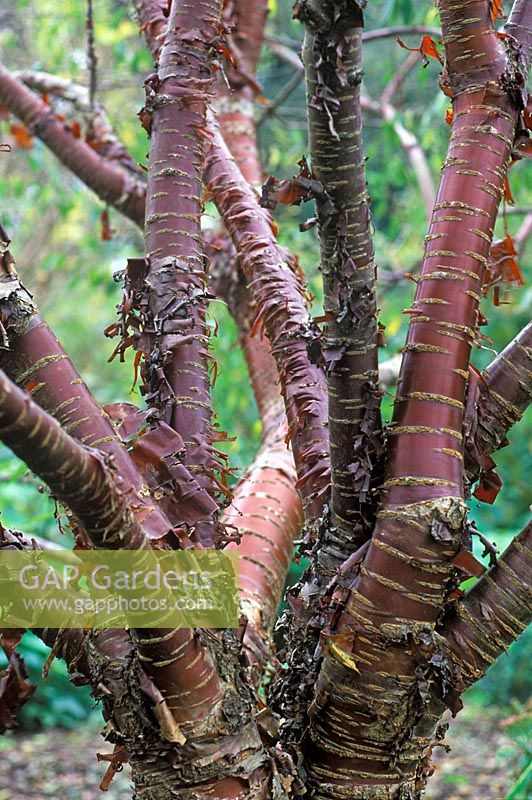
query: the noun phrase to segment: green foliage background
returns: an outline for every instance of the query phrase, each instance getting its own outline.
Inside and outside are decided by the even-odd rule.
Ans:
[[[142,253],[142,237],[134,227],[111,210],[113,240],[101,241],[99,217],[104,206],[57,162],[37,140],[33,148],[0,155],[0,219],[14,240],[12,248],[21,274],[43,312],[100,402],[125,399],[141,403],[137,390],[132,392],[133,364],[107,363],[115,344],[103,337],[102,330],[113,321],[121,293],[112,273],[125,265],[125,259]],[[427,222],[419,190],[392,126],[374,117],[366,117],[364,135],[378,265],[386,272],[417,272]],[[52,72],[88,85],[84,2],[76,0],[53,4],[47,0],[19,0],[0,6],[0,59],[11,69],[30,68]],[[148,145],[135,113],[143,103],[143,79],[153,68],[126,0],[94,0],[99,84],[98,96],[135,159],[145,166]],[[236,441],[226,444],[234,466],[244,468],[251,460],[260,439],[260,427],[234,325],[222,303],[214,302],[211,309],[212,326],[219,329],[212,346],[221,368],[212,394],[220,424]],[[496,457],[505,484],[494,507],[471,503],[478,528],[504,548],[529,514],[532,455],[532,420],[529,414],[510,435],[511,445]],[[413,69],[393,99],[402,125],[415,133],[426,154],[436,183],[450,133],[445,121],[446,97],[437,89],[438,63],[434,62]],[[4,525],[64,542],[54,519],[54,505],[33,475],[5,449],[0,449],[0,508]],[[260,145],[266,173],[288,178],[297,170],[296,163],[307,150],[303,85],[299,86],[278,110],[260,125]],[[529,242],[520,262],[528,284],[510,293],[510,303],[495,308],[489,299],[484,302],[489,341],[473,355],[476,367],[483,368],[529,319],[532,296]],[[23,712],[26,724],[73,725],[90,710],[88,695],[71,689],[60,666],[54,664],[50,678]],[[473,692],[476,702],[499,704],[504,707],[526,702],[531,681],[523,665],[530,652],[530,637],[524,637]],[[320,313],[321,284],[315,232],[299,233],[298,224],[313,214],[311,208],[283,208],[276,216],[282,242],[298,253],[314,295],[316,314]],[[381,353],[383,360],[399,352],[405,338],[406,318],[401,311],[410,304],[414,285],[406,279],[391,283],[379,280],[381,319],[386,328],[387,346]],[[437,13],[430,0],[374,0],[367,9],[367,29],[398,24],[438,24]],[[376,100],[407,56],[392,38],[366,44],[364,89]],[[274,97],[293,75],[293,68],[265,47],[259,73],[266,98]],[[303,32],[292,19],[291,3],[271,0],[268,33],[291,46],[299,41]],[[525,163],[513,165],[509,178],[518,207],[532,207],[532,193],[525,177]],[[28,635],[24,649],[33,677],[45,657],[42,646]],[[12,142],[8,121],[0,121],[0,142]],[[524,217],[510,214],[506,223],[514,233]],[[384,396],[384,414],[389,420],[393,397]],[[208,205],[205,221],[215,225],[217,213]],[[413,47],[420,37],[408,39]],[[501,219],[495,235],[503,231]]]

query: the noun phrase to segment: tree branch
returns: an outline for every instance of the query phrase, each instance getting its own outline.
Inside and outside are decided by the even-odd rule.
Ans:
[[[90,143],[90,147],[106,160],[116,163],[133,174],[144,184],[145,174],[129,154],[125,145],[121,142],[108,117],[101,103],[97,102],[91,108],[89,92],[87,88],[72,81],[46,72],[30,70],[21,70],[12,73],[13,78],[20,80],[29,88],[41,94],[45,94],[57,103],[69,104],[74,110],[82,115],[86,127],[85,138]],[[143,218],[138,220],[139,225],[143,225]]]
[[[526,64],[529,65],[532,57],[532,9],[528,0],[514,0],[513,6],[509,17],[505,27],[505,31],[514,37],[521,45],[523,49],[523,54]]]
[[[411,316],[410,328],[402,365],[390,437],[388,468],[383,488],[383,501],[369,549],[347,564],[331,601],[340,607],[323,634],[325,654],[310,710],[309,734],[305,745],[310,784],[319,800],[332,799],[347,780],[355,788],[351,797],[365,797],[368,774],[376,775],[375,782],[389,798],[418,794],[427,777],[423,759],[430,750],[436,720],[424,695],[424,685],[444,676],[438,658],[442,647],[435,634],[436,621],[459,578],[453,561],[466,545],[462,427],[470,351],[477,330],[480,293],[508,160],[521,108],[521,98],[507,89],[509,75],[519,71],[513,49],[506,50],[493,27],[489,5],[483,0],[439,0],[446,60],[443,79],[452,95],[454,113],[449,153],[444,165]],[[348,741],[349,745],[339,754],[333,743]],[[469,59],[462,58],[467,45]]]
[[[486,369],[480,376],[472,372],[469,379],[465,435],[466,466],[468,473],[468,480],[473,483],[484,471],[489,474],[494,466],[491,454],[507,444],[506,434],[521,418],[532,400],[532,321],[518,334]]]
[[[394,26],[382,28],[364,32],[363,37],[363,41],[367,42],[380,40],[384,38],[394,38],[398,36],[413,35],[427,35],[438,38],[441,38],[441,30],[435,27],[420,25],[405,25],[401,26]]]
[[[363,18],[359,5],[325,1],[302,2],[297,5],[297,16],[306,27],[302,57],[306,76],[310,150],[313,177],[322,184],[324,192],[316,200],[318,214],[326,325],[322,341],[322,350],[326,365],[329,405],[329,432],[331,456],[331,517],[318,554],[318,562],[327,574],[334,574],[335,568],[368,537],[372,527],[375,501],[370,482],[376,455],[380,426],[380,405],[378,397],[376,278],[369,205],[364,164],[360,94],[362,75],[362,42]]]
[[[462,599],[458,601],[446,615],[439,629],[440,634],[447,640],[452,658],[455,677],[450,696],[444,699],[452,707],[462,692],[482,677],[486,671],[532,621],[532,592],[529,580],[532,567],[532,523],[529,522],[522,532],[515,538],[494,567],[484,574]]]
[[[141,549],[145,546],[144,538],[140,527],[129,508],[127,498],[129,487],[120,484],[120,478],[112,473],[106,465],[103,457],[94,450],[90,450],[71,438],[56,421],[39,407],[0,370],[0,438],[29,468],[43,479],[59,500],[71,509],[89,538],[97,547]]]
[[[41,139],[61,161],[66,166],[103,200],[116,208],[132,221],[141,224],[144,217],[145,188],[143,183],[134,179],[132,175],[99,156],[88,144],[75,137],[65,124],[58,120],[48,106],[19,81],[15,79],[4,69],[0,67],[0,101],[27,126],[31,133]]]
[[[239,582],[242,607],[254,631],[266,646],[266,651],[247,630],[244,642],[250,663],[257,665],[254,671],[259,675],[271,657],[271,636],[292,556],[293,543],[302,523],[302,510],[300,497],[296,489],[297,476],[292,455],[286,444],[287,424],[283,400],[280,392],[278,371],[267,341],[260,333],[251,335],[252,321],[255,314],[247,288],[240,282],[229,295],[229,308],[240,329],[240,337],[263,427],[261,448],[235,488],[232,501],[222,517],[223,524],[236,527],[242,538],[238,545],[228,545],[240,554]]]
[[[264,325],[279,372],[301,492],[307,519],[316,519],[321,513],[323,502],[328,490],[328,444],[327,440],[324,381],[322,371],[310,363],[308,351],[318,336],[306,309],[303,285],[294,258],[275,241],[268,213],[259,206],[255,194],[245,183],[239,170],[231,156],[212,115],[208,122],[213,135],[212,142],[207,154],[206,179],[214,200],[236,247],[241,266],[259,312],[255,326]]]
[[[211,62],[219,37],[219,4],[213,0],[200,6],[173,5],[160,54],[158,74],[147,87],[147,103],[144,113],[150,120],[151,140],[147,190],[145,239],[147,268],[140,303],[144,329],[134,345],[145,357],[142,372],[148,405],[177,431],[183,434],[185,441],[184,463],[214,500],[220,492],[213,473],[225,467],[211,444],[217,439],[212,427],[208,352],[209,336],[205,318],[208,300],[200,227],[205,115],[213,76]],[[208,516],[195,527],[199,540],[208,545],[217,539],[215,520]]]
[[[0,366],[12,380],[29,393],[43,409],[56,418],[65,431],[83,444],[100,451],[111,458],[114,466],[121,476],[131,487],[130,501],[135,511],[143,520],[142,527],[149,539],[160,539],[169,535],[174,525],[181,525],[181,519],[170,521],[145,492],[145,483],[117,434],[108,415],[98,404],[80,377],[72,362],[51,330],[39,314],[30,294],[20,282],[14,268],[14,261],[8,249],[10,239],[0,225],[0,324],[4,333],[4,346],[0,351]]]

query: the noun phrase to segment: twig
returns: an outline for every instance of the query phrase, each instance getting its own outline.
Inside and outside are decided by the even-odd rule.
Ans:
[[[97,87],[97,65],[98,61],[95,49],[94,27],[93,6],[93,0],[87,0],[87,17],[86,21],[87,35],[87,55],[89,71],[89,101],[91,112],[94,113],[95,98]]]
[[[303,78],[303,70],[299,73],[295,73],[282,89],[278,93],[264,110],[257,118],[256,125],[258,127],[270,116],[274,114],[278,108],[282,105],[301,83]]]

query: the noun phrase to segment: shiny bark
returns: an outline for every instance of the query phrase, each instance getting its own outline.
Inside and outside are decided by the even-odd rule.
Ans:
[[[448,612],[439,627],[439,632],[447,641],[450,650],[455,679],[451,685],[449,706],[458,699],[461,693],[484,675],[486,671],[507,649],[512,642],[518,638],[532,621],[532,589],[529,578],[532,566],[532,523],[529,522],[523,530],[512,542],[494,566],[482,576],[479,580]]]
[[[61,428],[58,422],[39,407],[0,370],[0,438],[33,471],[43,479],[58,499],[70,508],[91,542],[100,547],[117,548],[125,545],[132,549],[143,549],[146,543],[140,527],[125,499],[129,488],[120,475],[114,474],[100,454],[80,444]]]
[[[140,307],[144,324],[135,346],[145,357],[142,372],[148,405],[183,436],[185,448],[184,464],[214,499],[220,494],[214,472],[223,469],[223,462],[213,446],[216,436],[211,419],[209,363],[209,335],[205,317],[208,297],[200,228],[205,117],[213,77],[212,63],[220,37],[220,3],[213,1],[201,4],[173,3],[161,49],[157,74],[146,82],[147,96],[145,113],[150,117],[151,134],[146,207],[145,242],[147,267]],[[203,544],[212,544],[218,537],[213,512],[196,524],[196,535]]]
[[[532,400],[532,323],[529,323],[508,345],[480,375],[472,374],[469,379],[467,408],[471,410],[466,416],[465,437],[465,461],[469,482],[475,481],[481,476],[481,484],[489,476],[494,465],[491,454],[509,443],[505,435],[521,418]]]

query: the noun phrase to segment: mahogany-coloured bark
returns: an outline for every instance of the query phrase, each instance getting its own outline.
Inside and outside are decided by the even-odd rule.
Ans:
[[[142,372],[148,405],[183,436],[185,446],[184,464],[214,498],[220,493],[213,473],[224,467],[213,446],[216,437],[211,420],[209,361],[209,334],[205,317],[209,297],[206,284],[205,263],[201,242],[202,184],[205,118],[212,80],[212,62],[220,42],[220,2],[211,0],[203,3],[173,3],[160,54],[158,72],[146,81],[147,98],[145,114],[149,115],[151,134],[146,209],[145,238],[147,270],[144,282],[145,303],[141,304],[144,328],[135,346],[145,355]],[[196,525],[196,535],[205,545],[217,539],[215,521],[208,517]]]
[[[336,567],[367,538],[373,525],[375,499],[372,492],[371,479],[380,427],[377,356],[376,271],[371,230],[370,205],[365,176],[360,95],[362,64],[363,3],[331,0],[297,3],[297,17],[305,24],[305,36],[302,55],[306,78],[310,149],[313,177],[322,183],[324,191],[317,199],[317,204],[326,325],[321,346],[327,369],[331,479],[330,523],[324,537],[319,557],[321,566],[332,575]]]
[[[268,647],[292,554],[294,540],[302,526],[302,506],[296,487],[297,476],[292,455],[286,444],[287,424],[276,364],[270,351],[267,339],[259,333],[251,335],[253,308],[246,288],[240,282],[229,295],[229,307],[240,328],[240,339],[246,359],[263,429],[261,448],[235,487],[232,501],[221,519],[226,525],[235,527],[242,538],[239,544],[228,545],[239,553],[239,578],[242,609],[246,615],[253,630]],[[263,664],[267,654],[262,653],[254,636],[246,635],[243,641],[251,663]]]
[[[236,64],[228,66],[226,80],[219,82],[216,94],[216,107],[217,117],[223,137],[244,178],[254,187],[261,186],[263,179],[262,169],[258,150],[254,112],[254,101],[260,88],[254,77],[259,60],[264,36],[264,28],[268,7],[267,0],[259,0],[250,4],[244,0],[231,0],[224,9],[224,21],[229,31],[228,44]]]
[[[142,182],[134,178],[132,174],[102,157],[85,142],[77,138],[62,121],[57,119],[53,111],[20,81],[14,78],[4,69],[0,67],[0,102],[4,105],[26,125],[31,133],[43,141],[58,157],[60,161],[76,175],[103,200],[116,208],[132,221],[141,224],[144,218],[145,188]]]
[[[510,644],[520,636],[532,621],[532,588],[529,581],[532,570],[532,523],[529,522],[520,534],[516,536],[495,566],[485,573],[465,595],[453,605],[439,626],[439,633],[447,640],[452,656],[455,681],[450,690],[454,700],[467,688],[480,679],[501,654],[506,652]]]
[[[383,500],[367,555],[344,576],[333,598],[346,607],[324,632],[325,655],[312,704],[306,754],[310,784],[319,800],[332,799],[349,782],[349,798],[385,798],[418,797],[426,779],[428,766],[423,757],[431,746],[436,720],[431,718],[425,687],[428,680],[443,680],[444,662],[439,660],[435,623],[457,581],[457,569],[466,541],[462,428],[470,352],[476,336],[481,289],[508,160],[522,103],[523,76],[512,44],[504,45],[494,30],[488,3],[441,0],[440,7],[448,84],[452,92],[454,115],[448,156],[444,164],[413,307],[391,428],[386,479],[383,485]]]
[[[135,162],[113,127],[101,103],[97,101],[92,107],[90,101],[90,94],[87,88],[65,78],[41,71],[29,70],[22,70],[11,73],[13,77],[21,81],[29,88],[47,97],[51,105],[69,103],[76,115],[81,115],[84,123],[84,129],[81,133],[85,140],[99,156],[109,161],[116,163],[142,179],[143,184],[144,174],[139,164]],[[143,217],[133,220],[142,227],[144,221]]]
[[[83,444],[100,451],[112,459],[113,465],[123,480],[130,484],[131,490],[130,500],[136,514],[141,517],[143,530],[150,539],[161,539],[170,534],[173,525],[146,491],[146,485],[116,432],[106,411],[99,406],[61,345],[45,321],[41,318],[29,292],[20,281],[14,269],[14,262],[8,249],[7,235],[0,230],[0,239],[6,238],[5,242],[0,242],[0,320],[9,346],[0,349],[0,367],[46,411],[55,417],[65,431]]]
[[[524,60],[529,65],[532,58],[532,8],[528,0],[514,0],[513,6],[507,22],[505,25],[505,32],[513,36],[522,48]]]

